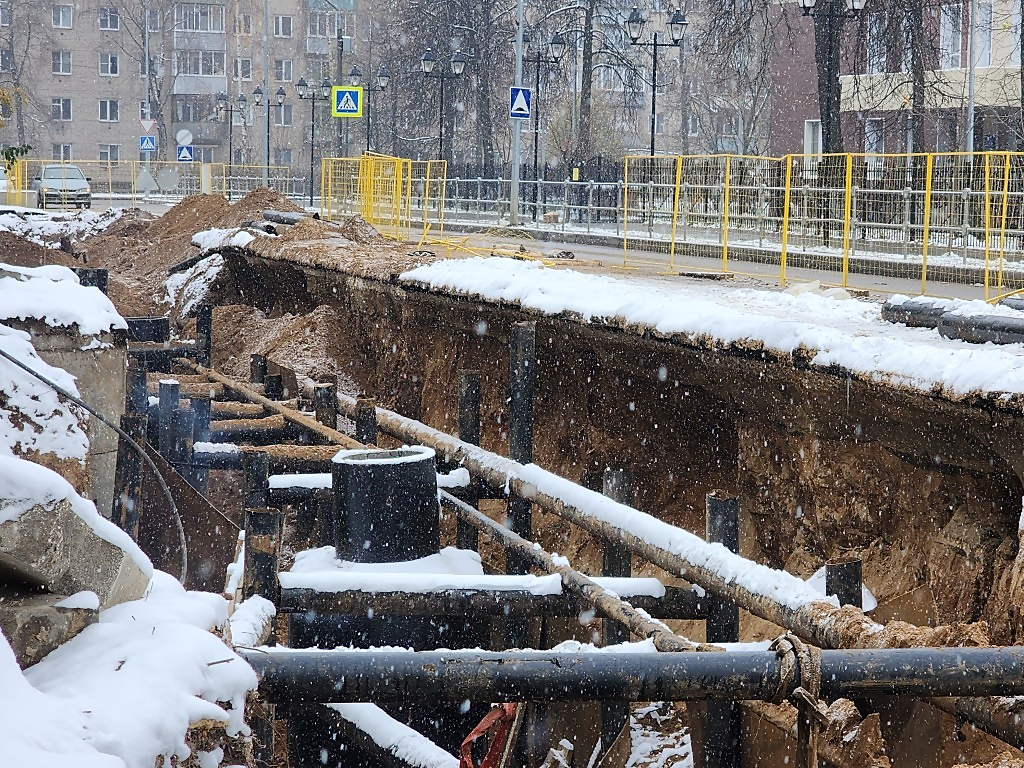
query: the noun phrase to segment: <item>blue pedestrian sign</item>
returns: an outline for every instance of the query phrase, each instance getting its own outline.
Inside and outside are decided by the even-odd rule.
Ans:
[[[509,116],[512,119],[521,119],[526,120],[530,119],[532,112],[532,94],[531,89],[519,87],[510,87]]]
[[[333,86],[332,91],[332,116],[337,117],[357,118],[363,116],[363,89],[359,86]]]
[[[139,137],[139,146],[140,152],[156,152],[157,148],[156,137],[151,135],[144,135]]]
[[[193,150],[192,146],[177,146],[177,162],[193,162]]]

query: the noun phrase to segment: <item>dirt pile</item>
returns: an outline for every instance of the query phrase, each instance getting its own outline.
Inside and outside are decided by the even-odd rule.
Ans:
[[[83,261],[74,258],[71,254],[55,249],[50,249],[37,244],[9,231],[0,231],[0,263],[21,267],[35,267],[52,264],[70,267],[83,267]]]

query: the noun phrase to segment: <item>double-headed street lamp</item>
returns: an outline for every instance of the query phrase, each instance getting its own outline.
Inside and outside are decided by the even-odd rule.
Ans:
[[[535,184],[535,196],[533,212],[533,220],[537,221],[541,184],[538,172],[539,122],[539,111],[537,101],[539,99],[541,63],[555,64],[560,60],[565,50],[565,43],[561,34],[556,32],[548,44],[548,57],[543,57],[539,48],[535,51],[534,55],[524,59],[535,64],[535,77],[534,102],[532,106],[534,122],[533,159],[533,165]]]
[[[804,16],[813,16],[816,55],[815,59],[818,77],[819,110],[822,150],[825,155],[842,152],[840,112],[839,50],[843,20],[854,17],[865,8],[866,0],[845,0],[845,14],[839,6],[842,0],[825,0],[820,4],[815,0],[798,0]]]
[[[247,104],[247,100],[244,94],[239,94],[235,106],[231,103],[227,93],[221,92],[216,96],[218,114],[226,114],[229,127],[229,141],[227,171],[225,183],[227,199],[231,201],[231,183],[233,159],[233,131],[234,113],[240,112],[244,121]]]
[[[267,184],[269,187],[270,147],[270,134],[271,112],[274,105],[268,100],[266,106],[265,160],[265,164],[267,179]],[[257,86],[252,93],[252,99],[255,106],[263,106],[264,93],[261,86]],[[286,93],[282,87],[278,87],[276,94],[276,106],[280,109],[283,105],[286,97]]]
[[[311,101],[311,134],[310,157],[310,179],[309,206],[313,207],[314,185],[315,124],[315,107],[317,101],[326,101],[331,97],[332,85],[328,80],[324,79],[319,87],[309,85],[303,77],[295,84],[300,99]]]
[[[445,80],[457,78],[463,74],[468,57],[460,51],[456,51],[450,60],[451,73],[446,73],[442,70],[434,71],[437,60],[429,47],[421,58],[421,69],[425,77],[438,79],[440,84],[439,103],[439,159],[444,160],[444,127],[443,123],[445,102],[444,93]]]
[[[370,86],[363,86],[363,91],[366,95],[366,149],[368,153],[371,148],[371,117],[372,107],[370,93],[385,93],[391,77],[385,68],[382,64],[378,69],[376,77],[376,87]],[[358,66],[354,66],[351,71],[349,77],[350,84],[354,86],[359,86],[362,78],[362,74]]]
[[[648,42],[639,42],[647,22],[635,4],[625,24],[627,33],[633,45],[651,47],[653,63],[652,70],[652,86],[650,128],[650,155],[655,156],[656,108],[658,80],[658,49],[664,47],[679,47],[683,39],[688,22],[683,12],[678,9],[674,11],[669,21],[669,31],[672,43],[659,42],[657,30],[653,33],[652,40]]]

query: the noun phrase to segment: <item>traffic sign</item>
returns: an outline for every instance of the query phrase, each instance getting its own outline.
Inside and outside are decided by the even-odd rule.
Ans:
[[[152,119],[140,119],[139,122],[145,134],[151,134],[154,127],[156,123],[156,121]]]
[[[193,162],[193,151],[191,145],[177,146],[177,162]]]
[[[519,87],[510,87],[509,116],[512,119],[518,119],[529,120],[532,113],[532,94],[531,89]]]
[[[363,117],[363,89],[359,86],[333,86],[332,91],[332,116],[350,118]]]
[[[178,145],[185,146],[191,145],[193,141],[193,135],[188,129],[181,129],[176,134],[176,141]]]
[[[152,135],[144,135],[139,137],[139,148],[140,152],[153,152],[157,151],[157,144],[156,137]]]

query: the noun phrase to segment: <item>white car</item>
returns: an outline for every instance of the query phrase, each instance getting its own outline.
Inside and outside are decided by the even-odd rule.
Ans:
[[[6,193],[8,186],[7,174],[6,167],[0,164],[0,193]]]

